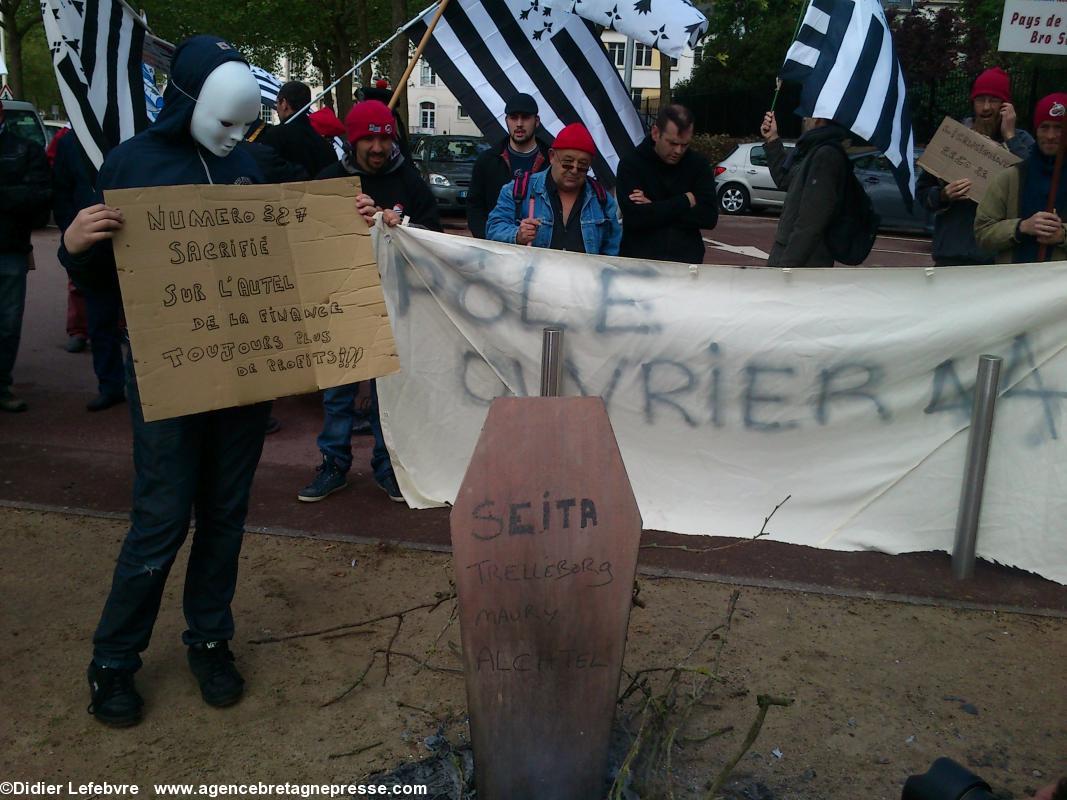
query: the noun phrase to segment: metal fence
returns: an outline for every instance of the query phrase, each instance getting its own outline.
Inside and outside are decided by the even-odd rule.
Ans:
[[[694,111],[697,133],[722,134],[739,137],[756,135],[763,115],[770,105],[774,89],[761,85],[754,87],[740,87],[712,92],[679,92],[676,99]],[[914,83],[908,87],[916,143],[922,145],[929,141],[945,116],[961,118],[971,114],[970,90],[976,75],[958,71],[933,81]],[[1021,128],[1032,131],[1031,116],[1034,104],[1040,98],[1055,91],[1067,91],[1067,70],[1032,69],[1012,72],[1013,100]],[[800,86],[788,84],[782,87],[776,106],[779,128],[783,137],[794,138],[800,134],[800,120],[792,112],[799,105]],[[648,127],[654,121],[659,109],[658,100],[645,100],[636,107]]]

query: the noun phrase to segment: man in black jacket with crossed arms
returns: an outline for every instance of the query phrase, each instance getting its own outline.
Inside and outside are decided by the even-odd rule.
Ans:
[[[621,160],[618,169],[617,196],[622,213],[623,231],[620,255],[631,257],[702,264],[705,249],[701,230],[715,228],[718,216],[714,176],[707,159],[688,149],[694,130],[692,113],[683,106],[672,103],[661,110],[649,136],[636,149]]]

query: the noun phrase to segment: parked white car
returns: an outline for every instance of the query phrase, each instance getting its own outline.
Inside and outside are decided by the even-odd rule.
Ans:
[[[765,148],[761,142],[738,144],[714,169],[720,212],[733,215],[764,208],[779,208],[784,204],[785,192],[777,188],[770,174]],[[794,142],[782,142],[786,148],[793,148]]]

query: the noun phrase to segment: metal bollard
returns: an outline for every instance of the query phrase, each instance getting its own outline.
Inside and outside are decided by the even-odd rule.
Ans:
[[[544,328],[543,332],[540,391],[540,396],[560,396],[562,380],[562,350],[563,330],[559,328]]]
[[[980,355],[979,360],[964,476],[955,532],[955,540],[952,558],[953,573],[958,580],[970,579],[974,570],[976,543],[990,442],[1002,359],[992,355]]]

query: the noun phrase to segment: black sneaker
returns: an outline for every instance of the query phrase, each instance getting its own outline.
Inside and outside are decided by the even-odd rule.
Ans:
[[[298,500],[305,502],[319,502],[331,494],[344,488],[348,485],[346,473],[340,470],[334,462],[328,457],[324,457],[323,462],[317,469],[317,474],[314,480],[298,493]]]
[[[114,727],[127,727],[138,724],[142,718],[143,699],[136,690],[134,683],[134,671],[101,667],[94,662],[90,662],[87,673],[91,694],[91,701],[87,711],[102,723]]]
[[[244,680],[234,665],[234,657],[225,640],[192,645],[188,649],[188,663],[199,684],[201,694],[205,702],[214,707],[224,707],[232,705],[240,699],[244,690]]]
[[[406,502],[395,477],[393,474],[390,474],[382,480],[375,479],[377,486],[386,492],[390,500],[394,502],[402,503]]]
[[[125,393],[119,392],[117,393],[101,393],[87,403],[86,409],[91,412],[95,412],[105,410],[126,401]]]

